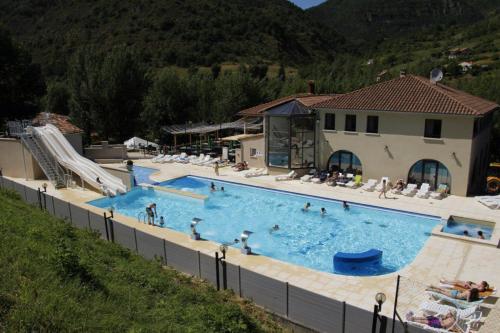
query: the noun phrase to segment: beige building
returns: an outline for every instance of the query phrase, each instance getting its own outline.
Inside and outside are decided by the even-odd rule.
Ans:
[[[489,153],[489,143],[493,112],[500,107],[496,104],[418,76],[408,75],[342,95],[328,96],[309,95],[289,97],[240,112],[243,116],[261,116],[265,118],[264,135],[259,141],[242,142],[242,151],[258,145],[265,147],[265,164],[273,171],[283,172],[289,169],[304,171],[312,167],[333,171],[362,174],[364,181],[371,178],[377,179],[386,176],[394,183],[399,179],[416,184],[429,183],[433,190],[441,184],[447,185],[451,193],[462,196],[477,193],[484,189]]]

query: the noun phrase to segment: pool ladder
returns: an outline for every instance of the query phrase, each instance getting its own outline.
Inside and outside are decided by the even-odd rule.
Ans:
[[[145,212],[140,212],[137,217],[138,221],[139,222],[146,223],[146,220],[147,216]],[[141,222],[141,218],[142,216],[143,220]]]

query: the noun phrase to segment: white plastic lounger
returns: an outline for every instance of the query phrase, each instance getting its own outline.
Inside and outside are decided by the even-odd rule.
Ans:
[[[175,154],[167,158],[162,159],[161,163],[173,163],[175,159],[179,157],[181,155]]]
[[[203,153],[201,154],[197,157],[191,160],[190,163],[193,164],[194,164],[204,159],[205,155]]]
[[[365,184],[360,188],[365,191],[373,192],[377,183],[377,180],[375,179],[369,179],[366,184]]]
[[[480,203],[486,206],[491,209],[500,209],[500,195],[495,195],[497,196],[484,196],[476,197],[476,200]]]
[[[456,311],[456,315],[461,319],[472,320],[476,321],[480,320],[482,316],[482,312],[477,311],[479,305],[474,305],[468,308],[462,309],[457,309],[456,307],[438,303],[433,301],[424,301],[420,306],[420,310],[427,314],[432,315],[445,315],[451,311]]]
[[[295,171],[292,171],[285,175],[280,175],[275,177],[276,182],[277,181],[280,181],[293,180],[297,175]]]
[[[312,178],[313,180],[313,175],[308,175],[310,174],[306,175],[305,175],[300,178],[301,183],[311,182]]]
[[[197,165],[202,165],[202,164],[207,162],[211,160],[211,157],[208,155],[205,156],[200,160],[192,162],[192,164]]]
[[[423,183],[420,188],[416,194],[417,197],[420,198],[426,199],[429,197],[430,193],[430,185],[427,183]]]
[[[386,188],[387,188],[389,181],[389,177],[382,177],[379,183],[376,185],[375,190],[375,191],[379,192],[382,191],[384,185],[383,183],[384,179],[386,181],[385,184]]]
[[[246,178],[257,177],[269,174],[266,168],[258,168],[260,169],[255,169],[257,170],[247,172],[245,175]]]
[[[206,162],[201,165],[208,167],[213,167],[216,162],[221,163],[221,159],[218,157],[212,159],[207,162]]]
[[[414,196],[417,192],[418,191],[417,186],[418,188],[417,184],[408,184],[405,189],[401,191],[401,194],[407,196]]]
[[[480,299],[476,301],[472,302],[469,302],[465,300],[458,299],[450,297],[434,291],[426,290],[426,293],[432,297],[434,299],[438,301],[445,301],[454,305],[459,308],[464,309],[468,308],[472,306],[477,306],[483,303],[484,299]]]
[[[430,198],[437,200],[440,200],[446,197],[448,190],[448,186],[444,184],[441,184],[437,187],[439,188],[435,191],[430,193]]]
[[[162,154],[160,154],[156,156],[151,159],[151,162],[156,163],[157,163],[166,155]]]
[[[169,159],[173,156],[171,155],[165,155],[155,163],[165,163],[163,162],[167,159]]]

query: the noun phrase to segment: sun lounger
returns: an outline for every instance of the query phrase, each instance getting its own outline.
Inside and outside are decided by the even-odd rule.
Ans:
[[[500,209],[500,195],[495,195],[497,196],[486,196],[476,197],[476,200],[480,203],[486,206],[491,209]]]
[[[427,183],[423,183],[420,188],[416,194],[416,195],[418,198],[422,198],[426,199],[429,197],[430,193],[430,185]]]
[[[435,191],[430,193],[430,198],[437,200],[440,200],[444,198],[447,194],[448,190],[448,186],[445,184],[441,184],[437,187],[439,188]]]
[[[375,190],[375,191],[379,192],[382,191],[384,185],[384,181],[385,179],[385,184],[386,188],[387,188],[389,181],[389,177],[382,177],[379,183],[376,185]]]
[[[328,177],[328,173],[326,171],[322,171],[319,175],[311,179],[311,182],[317,184],[323,183]]]
[[[276,182],[277,181],[281,181],[292,180],[297,176],[297,173],[294,171],[292,171],[285,175],[280,175],[275,177]]]
[[[479,293],[479,297],[482,298],[486,298],[492,295],[496,294],[496,288],[492,286],[490,286],[490,287],[483,291],[480,291]],[[461,291],[465,291],[466,289],[459,285],[454,285],[442,283],[439,283],[439,287],[447,289],[453,289]]]
[[[476,306],[482,304],[484,300],[484,298],[482,298],[478,300],[473,302],[469,302],[465,300],[458,299],[447,296],[435,291],[427,290],[426,289],[426,293],[432,298],[438,301],[445,301],[454,305],[459,308],[464,309],[472,306]]]
[[[218,157],[216,158],[214,158],[208,161],[201,164],[202,165],[208,167],[213,167],[216,162],[220,164],[221,163],[221,159]]]
[[[375,179],[369,179],[366,184],[365,184],[360,188],[365,191],[373,192],[377,183],[377,180]]]
[[[249,172],[245,173],[245,177],[248,178],[257,177],[269,174],[266,168],[260,168],[252,171],[251,169]]]
[[[168,157],[164,157],[161,161],[160,163],[173,163],[175,159],[179,157],[181,155],[174,154],[176,155],[172,155]]]
[[[159,163],[157,162],[162,159],[165,155],[164,154],[160,154],[156,156],[151,159],[151,162],[155,163]]]
[[[203,160],[205,156],[204,154],[200,154],[199,156],[195,158],[190,161],[191,164],[194,164]]]
[[[433,301],[425,301],[420,305],[420,309],[426,314],[431,315],[445,315],[451,311],[456,311],[456,315],[460,318],[468,320],[478,320],[482,317],[482,313],[479,311],[477,311],[479,305],[474,305],[470,307],[463,309],[457,309],[456,307],[438,303]]]
[[[458,315],[453,325],[447,329],[443,328],[437,328],[418,322],[412,321],[407,318],[407,324],[417,327],[429,332],[440,333],[460,332],[461,333],[469,333],[473,324],[474,323],[466,319],[460,318]]]
[[[361,175],[357,175],[353,178],[355,179],[350,180],[345,186],[349,188],[356,188],[360,186],[361,186],[362,182],[362,177]]]
[[[308,175],[310,174],[306,175],[305,175],[300,178],[301,183],[311,182],[311,179],[313,179],[313,175]]]
[[[402,190],[401,194],[407,196],[413,196],[417,193],[418,189],[417,190],[418,185],[416,184],[408,184],[404,190]]]
[[[195,161],[193,161],[192,164],[197,165],[202,165],[202,164],[207,162],[211,160],[211,157],[208,155],[204,156],[202,159]]]

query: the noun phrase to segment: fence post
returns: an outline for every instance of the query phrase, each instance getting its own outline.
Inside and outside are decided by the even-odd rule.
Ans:
[[[37,194],[38,202],[40,210],[42,210],[42,205],[41,196],[42,196],[39,186],[38,189]]]
[[[222,272],[223,286],[223,290],[226,290],[227,288],[227,273],[226,262],[225,260],[221,260],[222,266]]]
[[[387,317],[383,315],[382,317],[381,315],[380,322],[380,326],[379,333],[386,333],[387,321]]]
[[[373,315],[372,320],[372,333],[376,333],[377,322],[378,316],[378,305],[374,305]]]
[[[342,333],[345,333],[345,329],[346,323],[345,324],[346,314],[346,302],[344,301],[341,303],[343,304],[342,319]]]
[[[218,252],[215,252],[215,260],[216,278],[216,287],[219,292],[220,289],[219,272],[219,266],[218,262],[219,262]]]
[[[105,212],[103,213],[104,221],[106,236],[106,238],[109,242],[110,240],[108,226],[106,213]]]
[[[398,297],[399,291],[400,279],[400,275],[398,275],[397,278],[396,292],[395,295],[394,306],[392,320],[392,327],[391,332],[394,333],[395,328],[395,324],[397,308]]]

